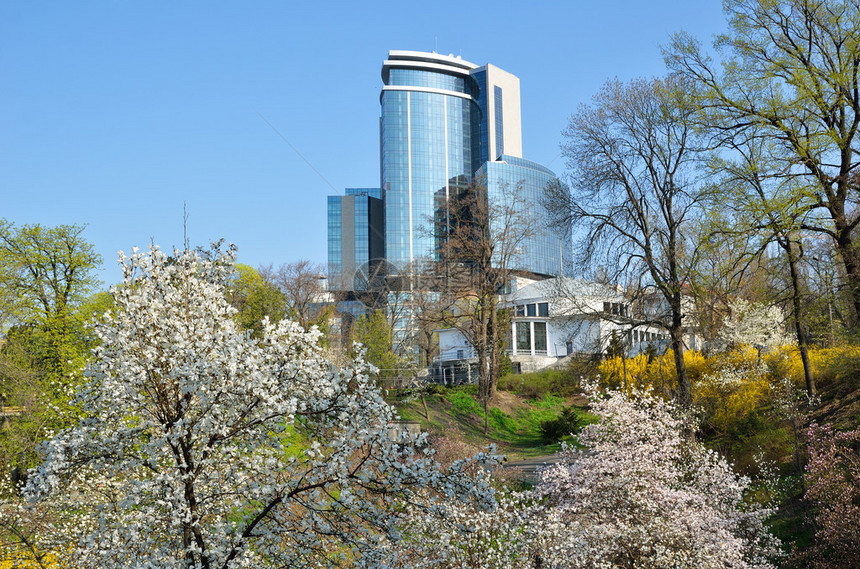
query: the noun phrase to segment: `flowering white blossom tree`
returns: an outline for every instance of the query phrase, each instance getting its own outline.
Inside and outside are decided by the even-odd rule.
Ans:
[[[413,511],[403,531],[409,537],[398,544],[401,553],[412,557],[414,567],[510,569],[623,569],[632,568],[663,569],[773,569],[771,560],[781,556],[779,542],[767,532],[762,522],[769,511],[746,501],[744,493],[750,480],[736,475],[724,460],[684,435],[677,406],[641,393],[628,396],[621,392],[614,392],[594,398],[593,411],[602,418],[599,423],[585,427],[578,437],[588,450],[582,452],[565,449],[562,462],[545,469],[535,490],[500,496],[496,509],[479,510],[467,503],[447,503],[439,509],[447,522],[441,525],[423,511]]]
[[[722,347],[727,347],[744,345],[759,348],[776,348],[795,343],[795,339],[784,332],[785,316],[783,312],[779,307],[758,303],[754,303],[738,298],[729,303],[730,315],[725,317],[722,329],[719,334],[717,341]]]
[[[778,541],[767,533],[762,522],[768,511],[745,502],[744,491],[750,481],[735,474],[722,458],[683,435],[677,408],[671,404],[644,394],[627,396],[620,392],[611,392],[605,397],[595,399],[592,410],[602,418],[599,423],[585,427],[578,438],[589,449],[585,453],[565,449],[563,461],[544,470],[535,492],[547,499],[539,521],[548,528],[555,528],[555,539],[542,553],[543,566],[559,568],[772,568],[768,559],[779,554]]]
[[[396,547],[399,558],[405,566],[415,569],[516,569],[527,566],[521,562],[521,552],[528,549],[527,545],[531,536],[525,529],[529,527],[527,511],[516,497],[509,499],[503,496],[497,507],[491,510],[481,510],[467,504],[450,503],[433,512],[415,508],[409,512],[408,522],[403,529],[405,537]]]
[[[457,462],[443,472],[434,461],[391,437],[392,410],[367,378],[362,360],[338,370],[321,355],[317,330],[305,331],[295,322],[265,323],[259,341],[236,329],[223,289],[231,270],[235,252],[216,249],[208,255],[176,250],[172,258],[154,248],[123,258],[124,285],[114,288],[115,310],[95,329],[102,341],[87,372],[89,380],[78,398],[85,419],[48,443],[45,463],[31,474],[28,492],[34,503],[56,508],[57,523],[40,546],[70,559],[76,567],[124,568],[355,567],[393,566],[397,561],[398,527],[408,506],[432,513],[445,503],[463,499],[479,509],[493,507],[494,497],[485,477],[470,475],[476,461],[493,460],[485,456]]]

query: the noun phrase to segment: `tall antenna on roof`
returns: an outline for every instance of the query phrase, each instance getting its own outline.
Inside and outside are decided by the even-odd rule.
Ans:
[[[185,200],[183,201],[183,245],[185,250],[188,251],[189,247],[189,241],[187,232],[188,216],[187,208]]]
[[[438,36],[434,36],[435,44],[435,48],[434,53],[438,53]]]

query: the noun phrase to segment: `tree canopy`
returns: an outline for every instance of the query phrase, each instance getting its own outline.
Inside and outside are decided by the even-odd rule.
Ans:
[[[289,319],[265,325],[258,340],[237,327],[224,291],[232,272],[233,250],[216,250],[204,257],[186,249],[169,257],[155,248],[123,258],[124,284],[111,290],[117,307],[96,329],[101,341],[77,400],[86,416],[78,425],[61,433],[47,446],[45,463],[32,475],[27,492],[49,516],[49,530],[26,544],[72,559],[76,565],[109,569],[135,566],[184,568],[275,567],[393,566],[397,557],[391,546],[401,540],[397,528],[405,507],[412,505],[430,513],[439,501],[467,500],[484,509],[493,505],[487,480],[466,475],[466,462],[456,463],[444,472],[430,458],[416,452],[411,440],[392,435],[393,412],[366,374],[366,365],[360,359],[339,370],[323,357],[316,331],[306,331]]]
[[[729,33],[717,37],[714,46],[722,58],[715,64],[694,38],[684,33],[676,35],[665,54],[671,70],[688,79],[700,92],[705,124],[714,132],[714,146],[730,140],[736,146],[748,139],[764,138],[773,143],[772,166],[786,175],[801,178],[800,186],[806,186],[796,203],[797,211],[816,214],[803,223],[803,229],[830,237],[837,247],[846,274],[848,295],[853,306],[853,321],[860,312],[860,246],[857,242],[857,227],[860,222],[860,187],[858,173],[858,128],[860,124],[860,11],[855,0],[730,0],[723,3],[729,20]]]

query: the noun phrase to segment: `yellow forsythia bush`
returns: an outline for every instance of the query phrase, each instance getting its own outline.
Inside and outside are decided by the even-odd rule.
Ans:
[[[735,425],[765,407],[768,403],[772,393],[771,386],[773,379],[768,362],[754,349],[749,347],[742,348],[719,354],[708,359],[710,372],[703,376],[693,389],[694,403],[702,412],[703,427],[725,432],[729,430]]]
[[[669,396],[674,390],[676,383],[676,370],[673,350],[667,350],[666,354],[651,358],[646,354],[640,354],[635,357],[624,360],[619,356],[609,358],[600,363],[598,370],[600,374],[602,385],[615,388],[621,388],[625,387],[624,374],[626,365],[626,382],[628,390],[646,390],[658,395]],[[708,368],[708,362],[699,352],[687,351],[684,355],[684,360],[688,375],[693,383],[699,380]]]
[[[706,358],[698,351],[687,351],[684,355],[685,366],[692,385],[694,404],[702,413],[705,426],[724,431],[765,405],[771,393],[769,376],[763,361],[755,349],[744,348]],[[672,397],[676,384],[676,372],[673,351],[669,351],[650,360],[647,355],[641,354],[624,362],[620,357],[606,359],[598,366],[602,382],[605,386],[620,388],[624,386],[624,367],[626,363],[628,389],[645,389],[657,395]],[[735,370],[731,374],[725,370]]]
[[[37,560],[32,551],[22,548],[18,549],[0,548],[0,569],[41,569],[43,568],[62,569],[69,566],[62,562],[55,554],[48,552],[42,557],[41,562]]]
[[[742,347],[706,358],[701,353],[692,351],[685,352],[684,359],[692,386],[694,405],[702,414],[703,427],[725,432],[742,426],[742,422],[771,405],[772,388],[785,378],[791,378],[800,390],[804,385],[804,373],[799,351],[795,346],[786,346],[761,353],[749,346]],[[676,384],[674,353],[670,350],[663,355],[650,359],[645,353],[623,361],[621,357],[608,358],[599,364],[601,382],[605,387],[623,388],[625,363],[628,389],[644,389],[663,397],[672,397]],[[813,375],[819,388],[837,382],[851,381],[860,384],[860,346],[839,346],[831,348],[810,348],[809,355]]]
[[[734,424],[742,420],[761,409],[771,397],[771,383],[765,375],[753,375],[749,379],[732,389],[726,390],[722,393],[717,390],[717,396],[708,400],[716,404],[709,406],[700,404],[705,401],[705,397],[695,397],[695,403],[705,411],[705,423],[719,431],[727,431]],[[714,389],[712,384],[704,382],[696,392],[705,392]]]
[[[860,346],[854,345],[847,345],[828,348],[812,348],[808,351],[813,376],[818,387],[823,387],[831,384],[848,380],[853,381],[860,377]],[[795,346],[784,351],[782,355],[782,361],[778,364],[785,377],[789,377],[799,386],[804,386],[804,374],[799,351]]]

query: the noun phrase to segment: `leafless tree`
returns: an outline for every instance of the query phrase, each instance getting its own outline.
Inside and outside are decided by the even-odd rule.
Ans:
[[[689,97],[687,84],[670,77],[662,80],[635,80],[627,84],[610,80],[596,96],[592,106],[583,106],[572,117],[564,135],[570,190],[558,183],[548,187],[546,196],[558,220],[572,223],[578,239],[578,261],[584,268],[600,262],[613,282],[631,282],[633,289],[645,293],[637,300],[650,309],[641,311],[647,323],[660,326],[667,330],[674,353],[678,379],[676,397],[680,405],[688,408],[692,402],[690,384],[684,363],[684,334],[688,309],[684,290],[697,254],[697,244],[693,234],[693,224],[701,212],[704,185],[696,178],[699,156],[693,122],[695,107]]]
[[[504,187],[492,200],[488,195],[486,181],[478,178],[438,208],[435,224],[438,260],[435,274],[444,276],[444,295],[447,305],[443,312],[443,322],[458,329],[474,349],[478,359],[479,395],[485,411],[485,431],[487,427],[488,405],[495,395],[506,329],[499,317],[499,294],[509,282],[521,261],[521,247],[535,231],[538,218],[521,197],[517,187]]]
[[[326,272],[325,268],[321,265],[314,264],[307,260],[300,260],[293,263],[286,263],[275,269],[272,265],[259,267],[259,272],[263,279],[277,287],[283,294],[286,300],[288,316],[306,328],[313,324],[319,315],[319,305],[322,301],[324,291],[323,276]]]

